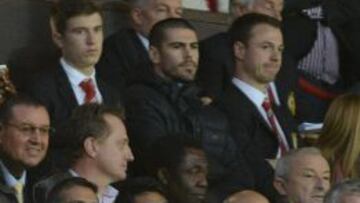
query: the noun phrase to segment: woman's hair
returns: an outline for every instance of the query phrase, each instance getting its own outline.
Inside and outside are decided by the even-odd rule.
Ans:
[[[359,176],[356,165],[360,152],[360,95],[352,94],[344,94],[333,101],[325,116],[324,125],[321,132],[321,135],[318,141],[318,145],[324,156],[333,166],[335,162],[340,164],[344,177],[357,177]]]

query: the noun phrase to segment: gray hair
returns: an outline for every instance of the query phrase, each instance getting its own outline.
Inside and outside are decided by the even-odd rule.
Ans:
[[[340,183],[334,186],[326,195],[324,201],[324,203],[340,203],[340,200],[342,196],[347,195],[355,195],[360,196],[360,180],[358,179],[354,180],[348,180]]]
[[[290,151],[278,160],[277,161],[275,169],[275,177],[280,177],[286,179],[287,179],[289,174],[291,165],[293,160],[297,157],[303,155],[312,155],[317,156],[315,155],[322,156],[321,151],[318,149],[314,147],[305,147],[303,148],[295,149]]]

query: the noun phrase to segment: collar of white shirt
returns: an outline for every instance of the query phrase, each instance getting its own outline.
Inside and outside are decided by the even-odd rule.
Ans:
[[[119,191],[110,185],[108,185],[108,186],[100,198],[101,198],[100,201],[102,203],[110,203],[114,202],[119,193]],[[75,177],[79,177],[79,174],[75,171],[73,169],[69,169],[70,174]]]
[[[142,44],[145,48],[147,50],[149,50],[149,45],[150,47],[149,42],[148,38],[147,38],[141,34],[139,33],[137,33],[137,35],[140,40]]]
[[[262,104],[265,98],[266,98],[266,94],[259,90],[255,88],[243,81],[239,79],[234,77],[232,80],[233,84],[245,94],[258,109],[260,109],[262,108]]]
[[[60,58],[60,62],[64,71],[68,78],[71,86],[75,94],[78,104],[83,104],[83,99],[84,101],[85,94],[81,88],[79,86],[82,81],[86,79],[91,78],[94,84],[96,92],[96,101],[100,103],[102,102],[102,97],[100,91],[99,91],[96,79],[96,72],[94,68],[94,70],[90,77],[85,75],[79,71],[74,67],[67,62],[64,58]]]
[[[6,185],[8,185],[9,187],[13,187],[20,181],[24,186],[25,184],[26,176],[26,172],[25,169],[23,173],[20,178],[21,179],[16,179],[10,172],[7,168],[3,163],[4,162],[0,161],[0,168],[3,174],[5,181]]]

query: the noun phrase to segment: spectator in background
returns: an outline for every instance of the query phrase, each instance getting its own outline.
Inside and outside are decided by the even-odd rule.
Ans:
[[[94,67],[98,60],[102,51],[103,31],[103,21],[100,8],[91,0],[59,0],[52,9],[50,23],[53,40],[60,49],[62,53],[61,58],[54,62],[53,66],[48,67],[34,77],[32,83],[27,85],[25,92],[29,95],[44,103],[50,115],[50,119],[52,124],[56,129],[60,129],[67,119],[71,116],[71,112],[78,106],[87,103],[95,102],[113,106],[120,106],[119,94],[98,78]],[[49,155],[44,164],[39,168],[43,170],[40,175],[48,174],[51,169],[55,170],[60,167],[64,167],[62,157],[60,151],[64,148],[63,143],[64,139],[61,134],[57,134],[50,139],[51,143],[49,151]]]
[[[78,177],[72,177],[66,179],[62,181],[53,188],[49,193],[46,203],[97,203],[99,202],[97,196],[97,186],[93,184],[85,179]]]
[[[52,7],[50,23],[53,41],[60,48],[62,55],[58,61],[55,61],[53,66],[46,69],[35,77],[33,83],[28,85],[25,91],[32,96],[37,98],[45,104],[49,112],[52,123],[57,128],[69,118],[73,109],[77,106],[91,102],[104,103],[108,105],[120,105],[118,93],[114,91],[96,76],[95,65],[98,61],[102,51],[103,33],[103,22],[101,10],[92,0],[60,0]]]
[[[313,147],[307,147],[291,151],[277,161],[274,180],[274,186],[282,197],[282,199],[279,199],[279,203],[323,203],[326,192],[330,189],[330,169],[328,163],[319,150]]]
[[[21,203],[26,202],[31,199],[31,183],[27,181],[29,175],[27,171],[29,168],[33,168],[39,165],[46,155],[48,147],[49,136],[51,129],[49,116],[45,107],[37,101],[27,97],[14,95],[6,99],[0,108],[0,172],[1,176],[0,191],[0,202],[5,203]]]
[[[354,94],[345,94],[335,99],[330,106],[326,114],[322,130],[319,138],[317,144],[324,156],[329,162],[332,169],[332,180],[336,183],[349,178],[360,178],[360,168],[359,163],[360,147],[359,143],[360,137],[360,95]]]
[[[115,203],[168,203],[168,201],[165,195],[165,192],[161,185],[155,178],[149,177],[134,177],[136,178],[131,178],[127,180],[122,184],[121,185],[121,195],[119,195]]]
[[[194,79],[197,68],[198,58],[198,39],[194,28],[186,19],[176,18],[162,20],[154,26],[150,34],[150,57],[152,61],[155,74],[149,75],[146,79],[128,88],[126,105],[129,134],[133,139],[133,144],[138,163],[137,169],[146,170],[147,155],[152,153],[152,145],[156,140],[169,135],[179,137],[190,136],[199,140],[207,157],[209,167],[208,180],[210,190],[220,192],[215,195],[220,197],[241,189],[254,189],[254,178],[264,176],[263,170],[266,166],[259,167],[256,171],[261,171],[255,175],[248,167],[248,162],[243,158],[242,149],[237,149],[234,145],[227,120],[224,114],[202,99],[199,94],[200,90],[194,83]]]
[[[241,192],[237,192],[233,194],[232,194],[222,203],[270,203],[268,199],[259,193],[258,193],[254,191],[245,191]]]
[[[222,94],[225,89],[231,84],[231,80],[234,70],[235,64],[235,60],[233,52],[233,46],[228,32],[220,32],[200,42],[200,51],[199,70],[196,77],[196,81],[204,90],[205,95],[214,98]],[[270,89],[273,95],[275,105],[282,105],[287,106],[294,114],[295,110],[294,97],[297,73],[296,72],[296,66],[293,60],[289,57],[287,53],[283,53],[282,67],[279,72],[275,81],[270,84]],[[256,13],[268,15],[281,20],[281,14],[283,7],[283,0],[230,0],[230,4],[229,11],[231,19],[234,20],[237,18],[249,13]],[[220,52],[217,50],[223,50]]]
[[[348,180],[340,183],[334,186],[326,195],[324,203],[359,203],[360,201],[360,183],[359,179],[356,179],[352,180]]]
[[[261,160],[277,158],[293,147],[295,142],[291,136],[293,129],[293,119],[290,113],[286,107],[275,105],[268,91],[269,85],[275,78],[281,66],[282,53],[284,46],[280,26],[280,21],[274,18],[261,14],[251,13],[238,18],[232,25],[230,29],[230,34],[232,38],[232,43],[234,48],[235,66],[232,82],[218,101],[217,106],[224,111],[228,117],[233,134],[234,139],[238,149],[244,150],[245,156],[249,159],[257,159]]]
[[[37,183],[34,189],[35,202],[40,203],[44,202],[50,190],[62,180],[69,177],[77,176],[82,177],[95,184],[98,188],[98,195],[101,203],[113,203],[118,194],[118,190],[111,186],[110,184],[121,180],[125,180],[127,175],[126,173],[128,162],[132,161],[134,158],[128,144],[129,142],[123,120],[124,120],[123,113],[117,109],[110,108],[102,105],[94,103],[95,104],[85,104],[77,108],[62,132],[65,137],[67,147],[62,155],[66,158],[69,163],[69,168],[64,173],[56,174],[48,178]]]
[[[173,136],[159,138],[153,146],[153,151],[151,161],[153,169],[153,174],[157,176],[159,180],[167,190],[166,193],[171,203],[198,203],[203,202],[207,190],[208,182],[207,184],[208,165],[206,157],[201,145],[197,141],[185,138],[181,139]]]
[[[97,67],[100,76],[119,91],[122,92],[123,88],[127,86],[135,80],[136,81],[149,74],[152,74],[151,63],[148,56],[149,44],[148,37],[150,31],[154,24],[164,19],[171,18],[179,18],[182,14],[182,7],[181,0],[124,0],[130,6],[130,18],[132,23],[132,27],[122,29],[107,38],[104,43],[104,51]]]

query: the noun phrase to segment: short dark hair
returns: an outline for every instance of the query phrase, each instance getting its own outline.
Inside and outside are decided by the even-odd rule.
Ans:
[[[272,27],[280,29],[281,27],[281,22],[278,20],[274,18],[267,15],[255,13],[251,13],[242,16],[236,19],[232,24],[228,32],[229,32],[230,37],[231,41],[231,44],[233,44],[238,41],[239,41],[246,45],[251,37],[252,31],[254,27],[260,24],[264,24],[272,26]]]
[[[86,104],[76,107],[73,112],[71,117],[62,129],[61,133],[66,141],[65,146],[66,147],[65,152],[71,158],[67,161],[70,161],[69,164],[73,164],[76,160],[82,156],[84,151],[83,144],[85,140],[89,137],[93,137],[97,139],[101,139],[106,138],[109,134],[109,127],[104,117],[106,115],[111,115],[116,117],[120,120],[124,122],[125,118],[124,114],[124,110],[120,107],[110,107],[102,104],[94,103],[89,103],[91,104]]]
[[[63,193],[68,190],[72,189],[74,187],[84,187],[89,189],[92,191],[96,194],[98,190],[97,186],[83,178],[79,177],[71,177],[63,180],[56,184],[50,191],[48,197],[47,195],[46,203],[62,203],[65,201],[64,198]]]
[[[162,137],[155,141],[151,148],[153,149],[151,155],[151,164],[150,169],[152,170],[152,174],[156,176],[158,170],[164,168],[162,169],[167,169],[168,172],[172,173],[176,173],[183,162],[186,154],[186,149],[190,148],[203,150],[200,138],[195,138],[185,133],[178,133],[180,134],[175,134]]]
[[[164,20],[163,20],[155,24],[152,28],[149,35],[149,41],[150,45],[154,46],[159,48],[161,43],[164,41],[165,37],[165,32],[170,29],[179,28],[189,29],[195,32],[196,34],[196,30],[194,27],[190,22],[185,19],[181,18],[169,18]]]
[[[120,194],[115,202],[115,203],[119,202],[123,202],[134,203],[135,199],[136,196],[148,192],[154,192],[158,193],[164,197],[165,199],[166,197],[165,192],[163,187],[162,186],[156,179],[152,177],[145,176],[143,177],[139,177],[131,178],[122,183],[121,187],[119,188],[124,192],[121,196]]]
[[[70,18],[81,15],[90,15],[96,13],[102,14],[101,8],[97,5],[95,3],[93,0],[60,0],[54,4],[53,8],[52,6],[51,15],[51,20],[53,20],[54,25],[57,30],[60,34],[64,34],[66,27],[67,22]]]
[[[5,99],[4,103],[1,104],[0,109],[0,123],[4,124],[5,123],[12,119],[13,115],[13,109],[15,106],[22,105],[36,107],[42,107],[45,109],[46,109],[45,105],[44,105],[39,101],[33,98],[23,94],[15,94],[17,95],[12,95]]]

